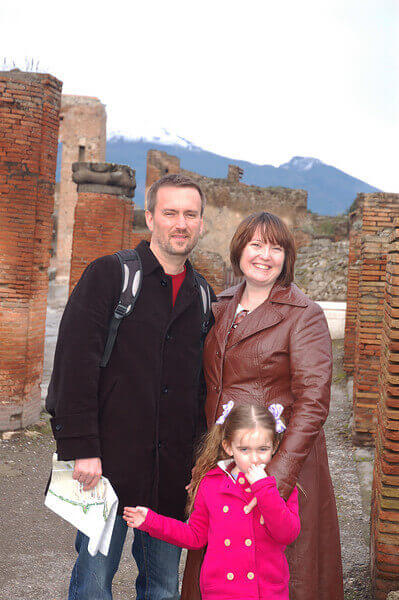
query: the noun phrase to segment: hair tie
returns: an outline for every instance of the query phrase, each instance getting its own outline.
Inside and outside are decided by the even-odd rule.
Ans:
[[[275,429],[277,433],[283,433],[286,428],[285,424],[283,422],[280,417],[284,409],[284,407],[280,404],[273,404],[268,407],[269,412],[273,415],[276,423]]]
[[[222,424],[226,421],[225,420],[234,406],[234,402],[233,401],[229,401],[227,404],[223,405],[223,412],[221,416],[217,419],[216,424]]]

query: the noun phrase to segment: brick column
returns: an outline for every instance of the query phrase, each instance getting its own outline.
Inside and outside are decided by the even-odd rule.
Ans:
[[[375,429],[375,412],[378,396],[378,383],[383,306],[386,270],[387,235],[378,236],[363,236],[360,251],[360,259],[361,267],[359,280],[358,307],[356,330],[353,395],[354,399],[353,414],[353,439],[356,444],[367,445],[373,444],[373,433]]]
[[[193,266],[200,274],[204,276],[209,284],[213,289],[216,294],[218,294],[226,288],[225,282],[226,276],[226,267],[225,263],[220,255],[214,252],[208,252],[196,247],[193,252],[190,258]]]
[[[344,370],[350,374],[353,373],[354,365],[356,328],[358,309],[359,276],[360,274],[360,256],[362,216],[362,210],[359,206],[350,216],[349,248],[348,261],[347,290],[347,301],[345,326],[344,349]]]
[[[135,172],[128,166],[105,163],[74,163],[72,167],[73,171],[73,181],[78,184],[78,198],[75,210],[69,292],[71,292],[88,264],[100,256],[113,253],[120,249],[132,247],[134,203],[131,199],[134,195],[134,190],[136,186],[135,177]]]
[[[386,287],[381,345],[380,376],[375,442],[376,446],[371,511],[371,531],[370,548],[372,579],[376,600],[384,600],[390,590],[399,590],[399,220],[396,220],[388,248]]]
[[[27,73],[16,70],[8,72],[0,72],[0,181],[0,430],[17,429],[28,425],[38,419],[41,407],[41,397],[40,384],[42,375],[49,259],[52,227],[51,216],[53,208],[60,104],[62,83],[48,74]]]
[[[368,445],[373,444],[373,434],[375,426],[375,417],[378,392],[378,379],[380,344],[382,325],[382,311],[385,280],[387,237],[392,230],[394,218],[399,216],[399,194],[374,193],[376,194],[360,194],[361,225],[359,246],[360,244],[359,273],[358,306],[356,323],[354,349],[354,389],[353,400],[354,404],[353,439],[355,443]]]

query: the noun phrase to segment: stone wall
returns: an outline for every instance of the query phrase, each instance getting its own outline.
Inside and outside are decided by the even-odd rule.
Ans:
[[[372,576],[375,600],[385,600],[387,593],[392,590],[399,590],[399,221],[397,220],[389,241],[386,274],[386,291],[383,314],[383,322],[381,344],[380,374],[375,442],[376,446],[371,509],[371,540],[370,549]]]
[[[299,286],[302,291],[315,301],[325,301],[342,302],[346,301],[348,256],[349,242],[345,241],[333,242],[329,239],[315,239],[307,246],[299,248],[297,252],[297,258],[295,266],[295,283]]]
[[[98,257],[115,252],[122,249],[132,247],[133,219],[134,204],[131,199],[134,195],[136,185],[134,172],[130,167],[105,163],[73,163],[73,181],[78,184],[78,198],[75,210],[74,221],[72,254],[70,274],[69,293],[72,291],[87,265]]]
[[[28,73],[17,71],[0,72],[0,136],[2,140],[0,151],[0,391],[0,430],[21,428],[37,420],[41,406],[40,382],[42,373],[48,279],[47,272],[49,261],[52,228],[51,215],[53,210],[59,115],[62,83],[48,74]]]
[[[96,98],[81,96],[63,95],[61,104],[59,140],[62,144],[61,176],[58,207],[56,265],[56,282],[60,284],[66,284],[69,279],[75,207],[77,199],[77,192],[76,185],[72,180],[72,163],[77,162],[98,162],[105,161],[106,133],[106,117],[105,106]]]

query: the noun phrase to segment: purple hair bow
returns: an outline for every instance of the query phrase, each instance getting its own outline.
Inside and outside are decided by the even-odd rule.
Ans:
[[[221,416],[217,419],[216,424],[223,424],[228,415],[234,406],[234,401],[229,401],[228,403],[223,405],[223,412]]]
[[[278,433],[282,433],[286,428],[286,427],[280,417],[284,409],[284,407],[280,404],[273,404],[268,407],[269,412],[270,411],[274,418],[276,423],[276,432]]]

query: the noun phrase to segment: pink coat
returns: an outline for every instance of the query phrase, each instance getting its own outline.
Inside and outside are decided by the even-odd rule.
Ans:
[[[296,539],[300,530],[298,510],[298,493],[295,487],[286,503],[279,495],[274,477],[270,476],[250,485],[243,474],[239,474],[236,482],[226,469],[231,460],[221,462],[204,477],[198,489],[193,511],[187,524],[158,514],[149,510],[145,521],[140,528],[153,536],[173,544],[190,549],[198,549],[207,546],[200,577],[200,586],[203,600],[289,600],[288,586],[289,576],[288,564],[284,553],[285,547]],[[257,505],[248,515],[243,509],[255,495],[257,499]]]

